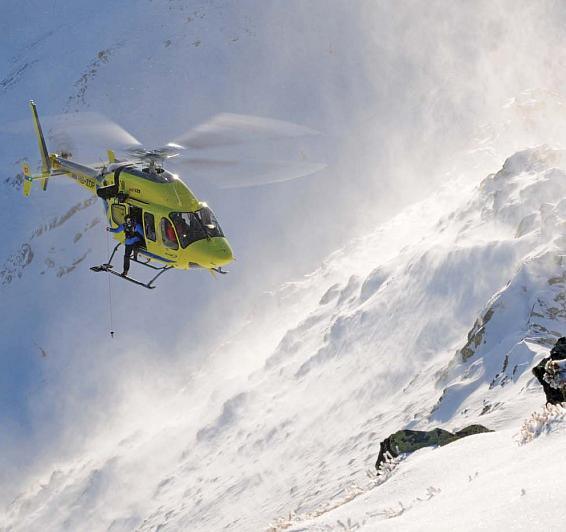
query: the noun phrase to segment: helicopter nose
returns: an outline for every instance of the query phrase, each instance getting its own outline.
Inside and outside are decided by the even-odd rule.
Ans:
[[[215,237],[207,240],[202,239],[195,242],[188,246],[186,254],[186,259],[188,264],[196,264],[205,268],[217,268],[228,264],[234,260],[232,250],[227,240],[222,237]]]
[[[209,248],[210,259],[211,263],[219,267],[230,263],[233,259],[233,254],[231,249],[228,243],[225,241],[223,242],[216,243]]]

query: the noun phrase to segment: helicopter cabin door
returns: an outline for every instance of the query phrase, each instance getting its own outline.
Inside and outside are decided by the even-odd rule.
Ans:
[[[110,203],[111,213],[111,219],[116,225],[120,225],[124,223],[127,212],[126,206],[124,204],[116,203]]]
[[[138,223],[143,225],[142,216],[142,209],[138,207],[131,205],[129,205],[129,214],[135,222],[136,224]],[[146,248],[146,243],[144,240],[140,246],[141,250],[142,249]]]

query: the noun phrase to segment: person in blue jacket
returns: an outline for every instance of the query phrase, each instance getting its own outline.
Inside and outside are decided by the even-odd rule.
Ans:
[[[125,250],[122,276],[127,276],[130,265],[130,258],[133,251],[134,255],[134,260],[137,260],[137,249],[144,244],[143,228],[141,224],[135,221],[132,216],[128,214],[125,218],[125,222],[115,228],[107,227],[106,230],[113,233],[118,233],[123,231],[125,234]]]

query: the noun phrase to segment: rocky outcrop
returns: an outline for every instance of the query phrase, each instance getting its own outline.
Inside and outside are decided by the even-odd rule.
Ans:
[[[63,225],[79,213],[96,204],[97,198],[91,197],[74,205],[61,215],[53,217],[35,229],[27,241],[21,244],[19,248],[8,256],[6,260],[0,264],[0,286],[5,286],[22,277],[26,268],[35,260],[34,264],[38,262],[44,264],[45,268],[38,273],[42,274],[58,265],[57,277],[61,277],[73,271],[86,257],[90,250],[88,249],[72,259],[70,263],[62,263],[64,259],[57,256],[55,250],[52,246],[47,250],[37,241],[47,233]],[[100,219],[96,217],[82,226],[81,230],[76,233],[72,240],[73,244],[77,244],[85,233],[100,224]]]
[[[461,349],[460,354],[463,362],[470,358],[475,354],[476,350],[481,344],[483,340],[485,332],[485,326],[494,314],[494,308],[489,308],[475,323],[473,327],[468,334],[467,344]]]
[[[383,463],[402,454],[411,453],[423,447],[430,447],[443,446],[470,435],[493,431],[481,425],[476,425],[471,425],[453,433],[443,429],[438,428],[428,431],[406,430],[401,430],[394,433],[380,443],[380,451],[375,466],[378,472]]]
[[[23,269],[29,265],[32,262],[34,255],[31,247],[27,242],[21,246],[19,250],[12,254],[2,266],[0,269],[0,284],[5,285],[10,284],[14,279],[22,276]]]

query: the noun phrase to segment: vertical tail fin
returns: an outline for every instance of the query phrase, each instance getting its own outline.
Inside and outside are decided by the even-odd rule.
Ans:
[[[42,185],[43,190],[46,190],[48,182],[48,177],[51,172],[51,161],[47,149],[44,137],[39,119],[35,102],[30,99],[29,105],[32,112],[32,115],[40,153],[42,162],[42,174],[45,178]],[[25,182],[24,184],[24,194],[25,192]],[[31,181],[30,183],[30,189],[31,187]],[[24,176],[26,175],[24,171]]]

